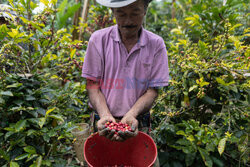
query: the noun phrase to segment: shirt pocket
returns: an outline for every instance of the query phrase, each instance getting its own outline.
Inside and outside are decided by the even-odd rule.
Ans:
[[[141,83],[145,83],[149,82],[150,74],[152,65],[150,64],[152,63],[143,60],[139,60],[139,62],[137,66],[136,72],[136,76],[135,76],[137,80],[139,80]]]

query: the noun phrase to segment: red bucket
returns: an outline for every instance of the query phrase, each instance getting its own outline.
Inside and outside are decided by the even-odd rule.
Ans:
[[[143,167],[149,167],[153,166],[157,156],[157,149],[155,144],[153,140],[150,136],[143,132],[139,132],[137,136],[129,139],[123,142],[112,141],[102,136],[99,136],[99,134],[95,134],[94,136],[90,136],[86,141],[84,145],[84,156],[87,163],[90,167],[106,167],[118,165],[122,166]]]

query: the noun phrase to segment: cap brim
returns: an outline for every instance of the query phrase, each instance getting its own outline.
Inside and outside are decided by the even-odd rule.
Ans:
[[[95,1],[102,5],[108,7],[113,8],[117,8],[124,7],[136,1],[137,0],[128,0],[113,2],[111,2],[107,0],[97,0]]]

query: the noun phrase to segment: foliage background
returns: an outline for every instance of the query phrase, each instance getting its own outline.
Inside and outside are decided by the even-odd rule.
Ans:
[[[153,135],[157,144],[161,166],[166,167],[203,166],[249,166],[249,149],[248,145],[250,100],[249,61],[249,2],[245,0],[212,1],[200,0],[183,0],[169,1],[153,1],[149,7],[144,27],[149,30],[163,37],[168,51],[171,80],[168,87],[160,90],[160,94],[152,110]],[[39,13],[33,13],[39,1],[1,1],[12,5],[20,18],[10,26],[2,25],[0,27],[0,119],[0,166],[78,166],[72,146],[74,139],[70,132],[74,128],[76,123],[89,121],[88,101],[85,88],[85,81],[80,77],[82,64],[89,37],[95,30],[109,26],[115,23],[111,11],[90,1],[90,5],[87,22],[78,26],[73,25],[74,15],[80,8],[82,1],[78,4],[71,0],[53,1],[40,0],[46,7]],[[78,30],[84,28],[83,41],[73,40],[73,30]]]

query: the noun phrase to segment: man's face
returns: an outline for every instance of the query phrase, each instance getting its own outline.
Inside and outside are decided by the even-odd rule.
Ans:
[[[145,16],[146,12],[144,8],[144,1],[142,0],[137,0],[137,1],[125,7],[118,8],[114,8],[113,11],[115,17],[120,31],[122,36],[126,36],[127,37],[136,35],[140,29],[142,25],[144,16]]]
[[[4,24],[8,25],[9,23],[4,17],[0,17],[0,25]]]

